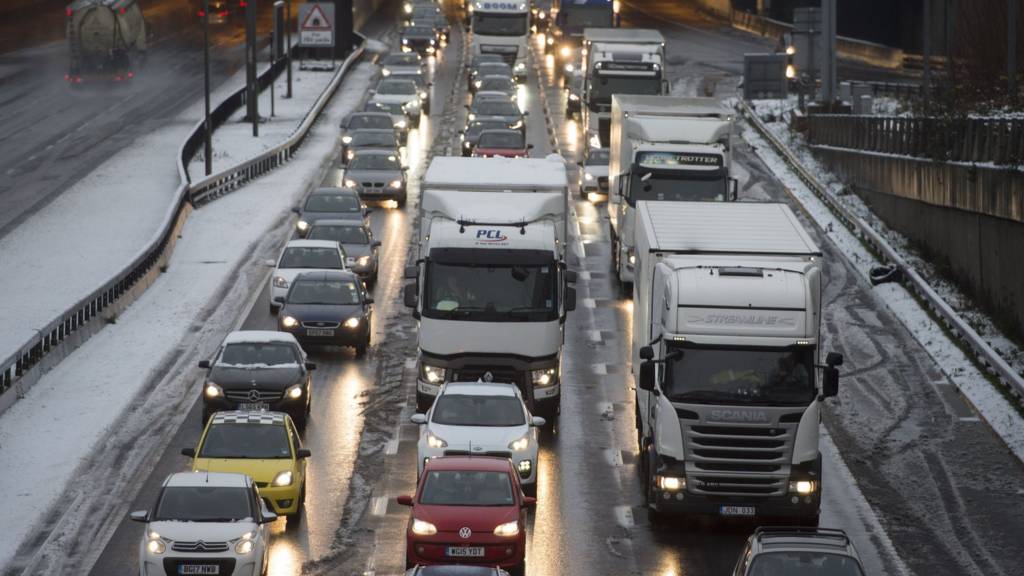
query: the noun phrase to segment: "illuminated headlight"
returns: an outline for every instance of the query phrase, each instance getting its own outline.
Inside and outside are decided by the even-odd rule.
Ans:
[[[518,521],[512,521],[497,526],[494,530],[494,534],[498,536],[509,537],[513,537],[519,535],[519,528]]]
[[[789,492],[801,495],[809,495],[814,493],[817,488],[817,482],[810,480],[800,480],[796,481],[790,481],[789,486]]]
[[[474,121],[476,117],[475,113],[470,113],[467,118],[468,118],[469,121]]]
[[[531,371],[532,382],[534,386],[543,387],[552,385],[555,383],[557,376],[557,368],[549,368],[547,369],[535,370]]]
[[[435,39],[429,39],[429,44],[432,46],[434,46],[436,42],[435,43]]]
[[[424,91],[419,93],[419,98],[420,96],[421,100],[426,100],[428,97],[428,93]]]
[[[357,259],[356,262],[357,265],[363,267],[368,266],[370,263],[370,256],[366,255],[367,256],[362,256]]]
[[[348,319],[344,322],[344,326],[351,329],[358,328],[360,324],[360,319],[357,317],[353,317]]]
[[[394,180],[388,183],[389,188],[397,189],[402,187],[403,185],[402,181],[400,180]]]
[[[560,50],[560,54],[563,58],[567,58],[571,56],[572,54],[572,49],[568,46],[562,46]]]
[[[158,533],[153,531],[150,531],[147,536],[148,538],[146,546],[147,551],[152,554],[157,555],[163,554],[166,549],[166,545]]]
[[[523,126],[523,121],[521,120],[509,126],[510,129],[517,130],[521,129]]]
[[[585,172],[584,175],[584,180],[590,182],[588,181],[593,181],[594,179],[593,175],[588,172]]]
[[[796,69],[793,64],[787,64],[785,72],[786,79],[792,79],[796,77]]]
[[[254,534],[253,532],[247,532],[241,536],[235,546],[235,552],[241,555],[246,555],[252,552],[254,548],[254,544],[253,540]]]
[[[538,19],[543,20],[546,18],[546,13],[543,11],[538,11],[537,14]]]
[[[596,203],[601,199],[601,195],[595,192],[589,192],[587,197],[588,201],[592,203]]]
[[[386,77],[391,75],[391,73],[390,69],[386,68],[382,69],[382,75]]]
[[[341,140],[345,144],[350,144],[353,138],[349,135],[344,135]]]
[[[296,226],[298,230],[303,232],[307,231],[309,227],[309,223],[306,221],[300,219],[297,223]]]
[[[223,397],[223,390],[218,384],[212,383],[208,383],[204,389],[205,397],[212,398]]]
[[[796,52],[796,48],[794,45],[790,45],[786,47],[785,53],[788,55],[794,55]]]
[[[686,483],[685,478],[668,476],[657,476],[657,485],[660,490],[673,492],[685,489]]]
[[[351,188],[355,188],[357,186],[357,182],[355,180],[349,179],[345,179],[344,182],[345,187]]]
[[[444,448],[448,446],[446,441],[432,434],[428,434],[427,439],[427,444],[429,448],[439,449]]]
[[[572,73],[575,71],[575,67],[573,63],[569,63],[565,64],[564,69],[566,73]]]
[[[420,366],[420,378],[424,381],[431,384],[439,384],[445,382],[447,369],[445,368],[433,366],[421,363]]]
[[[512,450],[517,452],[526,450],[529,446],[529,436],[525,436],[508,444],[508,447]]]
[[[598,134],[592,134],[589,141],[589,145],[594,148],[600,148],[601,146],[600,138]]]
[[[468,141],[464,141],[463,143],[463,147],[468,149],[472,147],[472,142]]]
[[[417,535],[428,536],[436,534],[437,530],[436,526],[431,523],[418,519],[414,519],[411,529],[413,533]]]
[[[529,477],[532,471],[532,460],[522,460],[516,467],[520,477],[525,479]]]
[[[411,3],[405,3],[403,6],[404,13],[411,14],[413,10],[413,7]]]
[[[395,127],[401,129],[405,129],[407,126],[407,122],[404,120],[399,120],[399,121],[395,123]]]
[[[282,326],[286,328],[294,328],[299,325],[299,321],[292,316],[285,316],[282,320]]]
[[[478,80],[476,81],[474,81],[474,85],[476,88],[480,88],[482,84],[482,81]]]
[[[291,470],[286,470],[278,473],[274,478],[271,484],[276,487],[282,487],[291,485],[293,481],[293,474]]]
[[[404,45],[408,45],[409,41],[407,38],[402,38],[402,44]]]
[[[346,153],[346,158],[347,160],[351,160],[354,156],[354,151],[352,150],[348,150]]]
[[[526,70],[526,66],[525,62],[517,62],[514,67],[514,71],[524,72]]]
[[[302,386],[297,384],[290,387],[286,390],[286,394],[287,398],[292,399],[297,399],[301,397],[303,393],[303,389]]]
[[[578,95],[576,94],[569,94],[568,99],[571,101],[577,101],[580,99]]]
[[[636,255],[631,250],[628,256],[628,261],[631,266],[636,264]]]
[[[554,44],[554,40],[553,36],[547,36],[546,39],[546,44],[549,45],[549,46]]]

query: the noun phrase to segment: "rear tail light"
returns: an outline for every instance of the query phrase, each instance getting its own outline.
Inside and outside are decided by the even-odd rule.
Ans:
[[[65,12],[67,17],[71,17],[73,15],[73,11],[72,8],[68,7],[67,7]]]

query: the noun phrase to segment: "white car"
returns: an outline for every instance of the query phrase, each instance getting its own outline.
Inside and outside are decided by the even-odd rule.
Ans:
[[[268,261],[268,265],[276,266],[270,278],[270,312],[275,314],[284,301],[292,281],[301,273],[326,270],[346,270],[346,258],[343,250],[337,242],[326,240],[291,240],[286,245],[277,261]]]
[[[381,79],[372,93],[371,102],[387,104],[401,104],[415,126],[419,122],[422,111],[422,103],[420,90],[415,81],[404,79]]]
[[[584,161],[580,163],[579,182],[581,196],[594,204],[608,196],[609,150],[605,148],[592,148],[588,152]]]
[[[537,428],[545,425],[545,420],[530,414],[517,387],[512,384],[485,382],[451,382],[442,387],[430,410],[425,414],[414,414],[410,421],[422,425],[418,445],[418,475],[422,472],[426,459],[448,455],[479,455],[509,457],[520,476],[521,483],[527,492],[535,492],[537,474],[538,440]]]
[[[139,548],[139,575],[146,576],[170,574],[177,575],[258,576],[266,572],[268,557],[268,523],[277,519],[277,515],[269,511],[259,496],[254,482],[247,475],[232,473],[182,472],[171,475],[165,480],[153,511],[141,510],[130,513],[130,519],[146,524]]]

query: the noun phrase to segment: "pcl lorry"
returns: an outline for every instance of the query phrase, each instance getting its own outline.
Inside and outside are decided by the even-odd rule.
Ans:
[[[627,287],[634,279],[635,254],[633,244],[636,202],[648,200],[683,201],[731,201],[736,197],[736,180],[730,176],[733,113],[714,99],[614,94],[612,98],[609,164],[609,196],[608,209],[611,227],[613,265],[622,284]]]
[[[819,517],[822,483],[822,458],[819,449],[819,424],[823,399],[837,395],[840,354],[828,353],[824,366],[819,365],[822,271],[822,254],[786,205],[769,203],[697,203],[645,201],[638,203],[636,236],[637,276],[634,294],[632,355],[636,389],[636,423],[645,500],[652,520],[660,521],[670,514],[700,514],[746,517],[796,517],[801,524],[815,524]]]
[[[661,33],[656,30],[633,28],[585,28],[583,38],[584,61],[583,120],[586,131],[586,144],[591,148],[607,147],[609,140],[612,94],[639,94],[658,95],[667,93],[668,84],[664,77],[664,56],[665,42]]]
[[[147,34],[145,21],[138,0],[77,0],[66,6],[66,36],[69,48],[69,70],[66,79],[73,84],[78,84],[87,78],[100,78],[117,81],[129,79],[134,76],[135,60],[145,55]]]
[[[530,8],[527,0],[472,0],[467,3],[472,34],[471,41],[472,54],[498,54],[513,69],[513,73],[517,79],[524,80],[527,74],[528,42],[530,35]]]
[[[419,353],[417,361],[417,406],[422,412],[430,407],[443,382],[487,380],[517,384],[535,413],[554,417],[560,409],[560,370],[566,313],[575,309],[574,273],[566,269],[565,256],[569,192],[564,160],[556,154],[543,159],[434,157],[421,183],[419,254],[416,264],[406,269],[406,277],[416,280],[405,288],[404,300],[419,321]]]

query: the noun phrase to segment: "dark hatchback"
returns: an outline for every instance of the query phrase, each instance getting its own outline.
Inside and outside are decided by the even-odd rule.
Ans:
[[[414,51],[422,56],[426,56],[434,54],[437,50],[440,42],[439,33],[431,26],[422,26],[414,25],[406,28],[400,32],[402,52]]]
[[[298,427],[303,428],[310,410],[311,372],[316,365],[306,361],[305,353],[294,336],[286,333],[267,331],[237,331],[229,334],[219,348],[213,360],[199,361],[199,367],[208,370],[201,394],[203,399],[203,426],[214,412],[224,410],[267,410],[287,412]]]
[[[305,343],[354,347],[357,356],[363,356],[370,344],[372,329],[372,297],[364,290],[362,282],[354,272],[345,270],[302,273],[298,276],[291,286],[279,314],[279,329],[292,335],[298,340]]]

